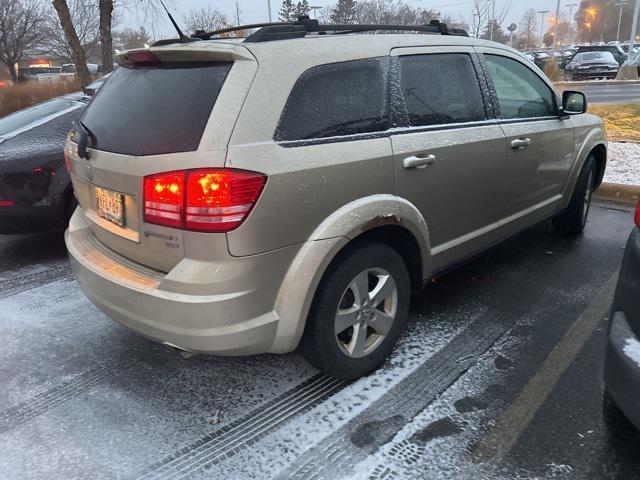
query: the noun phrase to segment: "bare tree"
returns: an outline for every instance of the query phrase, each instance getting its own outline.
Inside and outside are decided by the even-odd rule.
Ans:
[[[461,18],[461,22],[468,24],[470,28],[469,35],[476,37],[480,37],[484,32],[488,31],[490,22],[494,29],[502,25],[510,10],[511,6],[511,0],[509,0],[499,5],[494,5],[493,0],[474,0],[471,19]]]
[[[203,30],[207,32],[213,31],[224,28],[229,25],[229,21],[228,17],[217,9],[208,5],[197,9],[192,9],[189,14],[183,17],[183,22],[187,31],[192,33],[198,30]]]
[[[519,34],[523,48],[530,49],[536,45],[536,33],[538,29],[538,22],[537,20],[538,16],[535,9],[531,8],[531,9],[526,10],[520,22],[520,30]]]
[[[112,33],[113,13],[114,5],[113,0],[99,0],[98,4],[99,14],[99,25],[102,66],[103,73],[107,73],[113,70],[113,40]]]
[[[95,5],[92,0],[70,0],[68,3],[69,11],[75,30],[86,57],[93,55],[97,52],[98,44],[98,21],[95,10]],[[50,15],[48,15],[43,27],[46,33],[42,48],[44,53],[48,55],[58,57],[70,62],[72,61],[72,54],[64,32],[61,27],[58,17],[52,10]]]
[[[38,0],[0,0],[0,61],[8,66],[13,81],[17,81],[17,75],[14,66],[28,53],[38,47],[45,35],[41,28],[44,18],[44,11]]]
[[[142,48],[151,42],[151,38],[150,35],[142,25],[139,29],[126,28],[123,30],[114,34],[116,46],[120,50],[127,50],[137,48]]]
[[[61,27],[65,35],[65,37],[70,48],[72,60],[76,67],[77,74],[80,81],[81,86],[85,86],[91,83],[92,79],[87,66],[86,57],[74,26],[66,0],[53,0],[53,5],[59,17]]]
[[[387,24],[408,25],[425,24],[433,19],[448,20],[441,17],[438,11],[430,9],[414,8],[400,0],[367,0],[365,1],[357,2],[355,6],[355,17],[356,23]]]

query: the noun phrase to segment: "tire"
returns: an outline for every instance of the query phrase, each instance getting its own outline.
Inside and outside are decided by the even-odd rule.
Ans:
[[[300,346],[300,351],[310,364],[332,377],[351,380],[365,375],[380,367],[392,352],[408,316],[410,300],[410,278],[405,262],[395,249],[381,243],[355,243],[344,250],[336,257],[322,278],[314,297]],[[374,303],[383,299],[379,306]]]
[[[568,236],[574,236],[579,234],[583,231],[586,224],[591,202],[595,180],[595,159],[590,155],[587,159],[579,175],[572,195],[569,204],[565,210],[553,219],[553,225],[556,230],[563,235]]]
[[[640,440],[640,433],[628,419],[612,398],[605,387],[603,398],[603,416],[608,435],[613,438],[620,440],[639,442]]]

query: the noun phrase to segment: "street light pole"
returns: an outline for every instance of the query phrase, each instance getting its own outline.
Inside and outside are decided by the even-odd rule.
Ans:
[[[267,0],[268,10],[268,20],[270,24],[272,21],[271,0]]]
[[[557,46],[558,42],[558,35],[557,37],[559,20],[560,6],[560,0],[557,0],[557,1],[554,26],[553,33],[553,40],[554,48]]]
[[[616,41],[619,41],[620,39],[621,22],[623,9],[624,5],[625,6],[629,4],[627,2],[623,2],[621,3],[617,3],[613,5],[619,7],[619,18],[617,32]]]
[[[490,26],[490,40],[493,41],[494,31],[496,22],[495,17],[495,0],[492,0],[492,9],[491,20],[489,24]]]
[[[636,42],[636,35],[638,23],[638,19],[640,11],[640,0],[635,0],[635,6],[632,24],[630,36],[629,47],[631,53],[633,48],[633,47]]]
[[[566,4],[564,5],[569,7],[569,11],[568,30],[568,36],[569,42],[572,42],[573,38],[572,37],[571,24],[572,26],[572,15],[573,7],[579,5],[575,3],[570,3],[572,4]]]
[[[543,41],[544,21],[544,17],[546,13],[549,13],[549,10],[544,10],[546,11],[538,11],[537,13],[541,14],[541,23],[540,36],[540,40],[542,44],[544,43]]]

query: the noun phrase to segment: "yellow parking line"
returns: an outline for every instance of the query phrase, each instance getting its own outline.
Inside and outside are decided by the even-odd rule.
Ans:
[[[607,282],[598,295],[581,314],[563,338],[555,347],[532,378],[527,383],[516,398],[506,409],[498,419],[494,427],[480,442],[473,451],[474,459],[478,461],[488,461],[499,462],[509,451],[529,424],[555,386],[604,317],[608,315],[615,289],[618,274],[616,273]]]

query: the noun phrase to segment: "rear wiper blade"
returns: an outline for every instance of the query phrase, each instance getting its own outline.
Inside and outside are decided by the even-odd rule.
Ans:
[[[74,122],[74,130],[79,133],[78,142],[77,140],[78,148],[78,155],[82,158],[89,159],[89,153],[87,149],[88,145],[90,139],[92,145],[97,145],[97,139],[95,135],[91,131],[81,120],[77,119]]]

